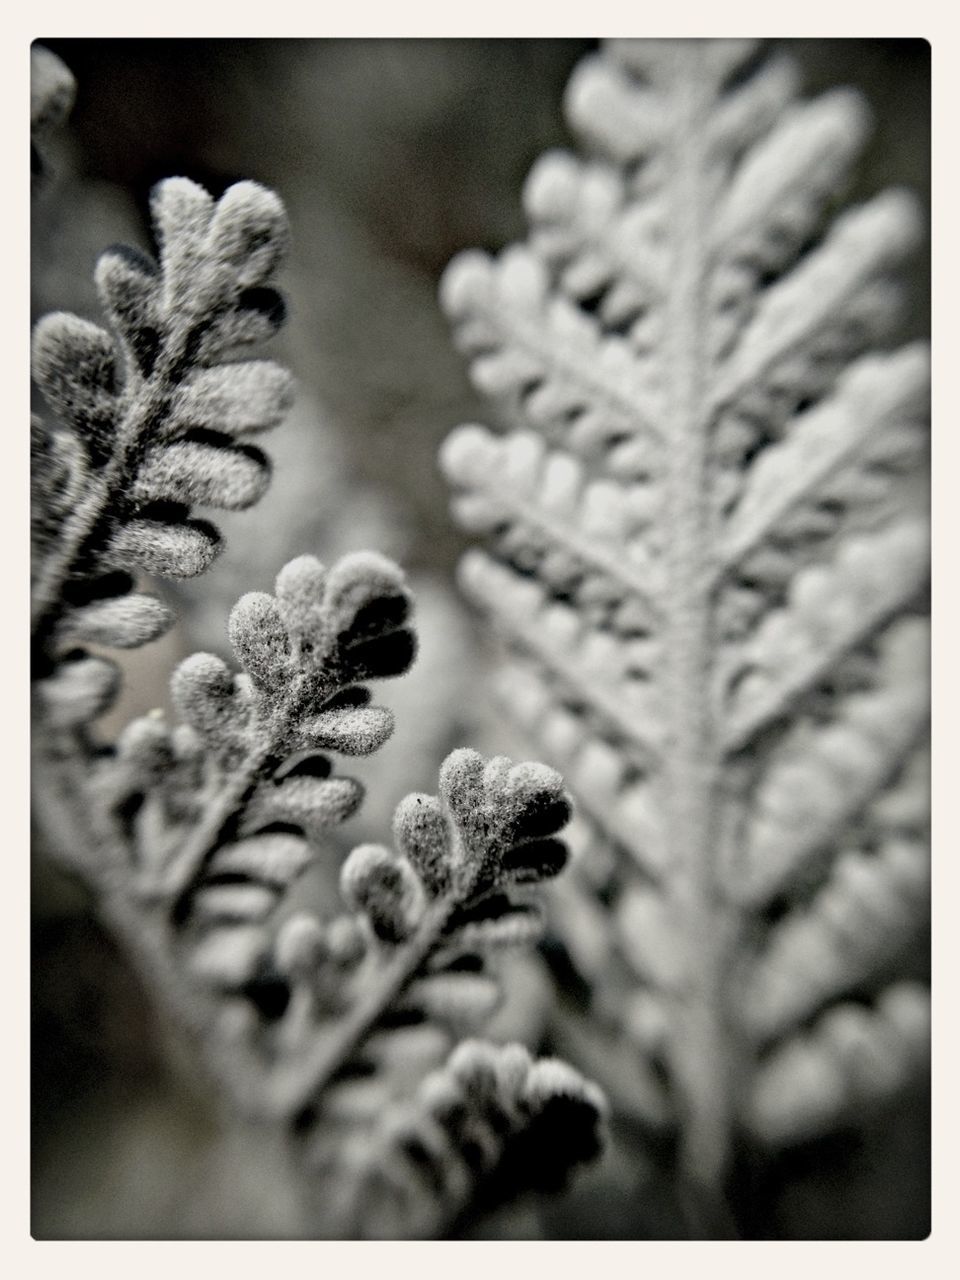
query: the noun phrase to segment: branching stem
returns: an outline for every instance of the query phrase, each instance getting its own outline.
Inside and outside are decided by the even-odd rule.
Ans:
[[[429,907],[415,933],[365,986],[361,997],[336,1028],[328,1034],[317,1036],[307,1053],[277,1069],[264,1090],[266,1104],[272,1114],[289,1116],[295,1113],[324,1088],[371,1031],[378,1020],[415,976],[436,946],[452,912],[469,899],[480,871],[480,859],[462,855],[459,833],[454,831],[454,861],[461,866],[475,866],[477,870],[469,884],[459,883]]]
[[[148,380],[131,368],[124,394],[126,404],[116,430],[114,453],[102,472],[89,477],[90,489],[86,496],[64,521],[55,549],[39,569],[32,599],[31,628],[34,641],[51,628],[61,608],[64,586],[76,572],[85,550],[107,514],[121,505],[117,497],[124,499],[133,479],[130,471],[139,463],[144,441],[156,435],[159,424],[169,411],[169,401],[174,382],[173,375],[179,360],[177,349],[183,342],[170,342],[165,356]]]
[[[277,1068],[264,1090],[264,1101],[269,1112],[278,1116],[292,1116],[314,1096],[320,1093],[369,1033],[377,1021],[392,1004],[418,971],[437,943],[446,922],[457,902],[446,896],[431,907],[416,933],[364,988],[362,996],[338,1026],[328,1034],[317,1036],[306,1054]]]

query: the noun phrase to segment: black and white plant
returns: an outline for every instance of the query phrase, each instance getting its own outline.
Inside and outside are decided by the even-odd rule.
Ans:
[[[591,994],[586,1016],[570,1012],[567,1046],[607,1084],[617,1112],[674,1137],[675,1167],[700,1233],[728,1232],[745,1209],[727,1194],[737,1152],[753,1161],[858,1121],[924,1077],[929,1049],[929,994],[911,949],[928,920],[928,353],[923,343],[887,349],[899,293],[892,274],[922,235],[918,204],[907,190],[889,190],[846,210],[838,197],[868,130],[867,104],[851,89],[800,100],[789,57],[758,58],[755,42],[736,40],[613,40],[577,67],[567,90],[567,116],[585,151],[543,155],[524,188],[529,236],[496,257],[469,251],[449,266],[441,294],[475,383],[499,411],[500,431],[467,424],[450,436],[442,456],[460,522],[488,540],[462,560],[461,584],[501,638],[503,703],[547,759],[565,772],[582,818],[581,853],[558,896],[559,937]]]
[[[285,213],[277,195],[253,182],[236,183],[216,201],[193,181],[173,177],[154,189],[151,207],[159,259],[122,246],[104,252],[95,275],[109,329],[67,313],[46,316],[33,332],[34,375],[54,419],[33,421],[33,761],[37,819],[45,850],[86,884],[104,921],[131,957],[179,1044],[238,1116],[278,1133],[299,1176],[302,1234],[322,1236],[435,1236],[453,1231],[469,1212],[532,1189],[559,1187],[570,1170],[598,1153],[604,1102],[597,1089],[564,1063],[473,1038],[501,997],[491,953],[535,938],[542,924],[536,889],[563,868],[569,801],[557,772],[458,750],[443,764],[438,796],[409,795],[395,813],[394,846],[356,847],[339,873],[343,901],[324,914],[282,910],[293,884],[324,852],[324,836],[362,803],[361,784],[335,770],[332,757],[374,753],[393,731],[391,713],[372,703],[368,682],[401,676],[415,657],[410,595],[399,567],[376,553],[348,554],[329,567],[305,555],[282,568],[273,594],[247,593],[229,615],[229,638],[239,669],[208,653],[181,661],[170,681],[176,724],[159,711],[135,719],[112,744],[103,742],[95,722],[114,701],[121,678],[107,651],[148,644],[174,625],[174,612],[144,577],[184,578],[202,574],[222,548],[218,530],[195,509],[242,510],[255,504],[270,480],[269,458],[253,440],[281,421],[294,395],[290,376],[271,360],[242,358],[282,324],[285,309],[274,282],[288,243]]]

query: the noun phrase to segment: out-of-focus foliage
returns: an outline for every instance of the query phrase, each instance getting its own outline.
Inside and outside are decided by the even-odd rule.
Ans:
[[[42,148],[46,136],[66,119],[74,100],[76,85],[71,72],[56,55],[42,45],[34,45],[31,50],[31,167],[34,180],[42,175],[44,166]]]
[[[577,67],[566,93],[567,114],[587,157],[553,151],[537,162],[524,190],[530,235],[495,259],[474,251],[449,267],[441,294],[476,383],[514,428],[506,436],[462,426],[443,447],[460,522],[490,539],[490,553],[469,552],[460,580],[506,642],[498,681],[504,705],[570,780],[586,823],[578,883],[558,909],[558,932],[590,995],[582,1047],[594,1040],[593,1068],[649,1128],[670,1134],[697,1230],[724,1231],[725,1191],[737,1148],[786,1149],[847,1127],[926,1080],[930,999],[908,952],[928,920],[928,682],[926,466],[929,367],[925,345],[880,349],[894,325],[897,292],[890,275],[921,238],[921,212],[910,193],[892,189],[842,212],[837,201],[868,126],[864,99],[849,89],[798,101],[794,64],[780,56],[756,64],[751,41],[615,41]],[[635,1055],[631,1080],[603,1038]]]

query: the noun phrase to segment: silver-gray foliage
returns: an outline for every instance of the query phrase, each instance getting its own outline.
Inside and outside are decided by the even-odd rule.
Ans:
[[[282,1126],[292,1155],[316,1181],[305,1185],[305,1230],[323,1236],[442,1234],[481,1196],[484,1205],[511,1191],[563,1180],[566,1169],[596,1154],[603,1103],[596,1089],[563,1064],[532,1063],[523,1049],[460,1048],[446,1069],[460,1102],[437,1116],[432,1081],[461,1037],[477,1029],[500,1002],[499,984],[484,958],[503,947],[534,940],[543,924],[532,889],[563,867],[567,851],[557,835],[570,813],[559,775],[543,766],[455,751],[441,771],[439,798],[411,794],[396,810],[397,853],[377,844],[356,847],[341,870],[342,911],[327,919],[300,910],[278,922],[277,907],[318,855],[329,827],[348,818],[362,798],[359,783],[333,774],[328,752],[361,756],[377,749],[392,729],[391,718],[356,681],[397,676],[414,653],[402,577],[391,563],[369,553],[347,556],[327,571],[310,556],[290,563],[278,577],[276,596],[247,595],[230,615],[230,637],[245,670],[235,676],[218,657],[197,653],[174,671],[171,690],[183,722],[171,729],[158,714],[133,721],[110,753],[83,760],[43,757],[36,768],[45,806],[60,813],[59,857],[94,887],[102,914],[139,963],[153,992],[192,1041],[202,1064],[244,1114]],[[433,1151],[434,1177],[425,1177],[418,1151]],[[505,1055],[505,1075],[476,1067]],[[526,1161],[519,1182],[509,1161]]]
[[[398,566],[374,553],[350,553],[328,568],[309,555],[286,564],[271,593],[245,594],[229,615],[229,637],[240,671],[210,653],[190,656],[172,673],[171,694],[179,724],[157,711],[132,722],[113,745],[100,743],[94,722],[111,703],[120,681],[117,666],[88,646],[133,647],[155,639],[173,623],[172,610],[132,575],[193,576],[206,569],[221,545],[215,527],[193,515],[195,505],[240,510],[256,502],[270,477],[267,459],[247,438],[278,423],[290,402],[291,379],[272,361],[235,359],[236,352],[273,334],[284,308],[272,282],[287,243],[286,218],[278,197],[254,183],[238,183],[218,201],[186,178],[158,186],[152,201],[160,263],[126,247],[106,251],[97,265],[97,283],[113,332],[71,315],[46,316],[34,332],[35,378],[60,425],[34,421],[34,777],[37,821],[45,849],[89,886],[101,916],[134,960],[180,1046],[241,1115],[280,1134],[303,1191],[303,1234],[325,1236],[437,1235],[452,1230],[463,1215],[535,1187],[558,1187],[573,1167],[597,1154],[604,1100],[577,1072],[556,1060],[533,1061],[523,1048],[468,1040],[500,1000],[492,952],[536,937],[541,924],[535,889],[564,866],[567,849],[557,837],[571,811],[559,774],[543,766],[455,751],[442,766],[439,796],[409,795],[395,814],[396,851],[372,844],[354,849],[341,870],[342,903],[323,915],[285,910],[293,884],[324,852],[324,835],[356,811],[361,785],[334,771],[331,756],[375,753],[393,730],[390,712],[371,703],[367,682],[402,675],[415,657],[410,596]]]
[[[33,438],[33,632],[37,646],[49,656],[76,642],[132,647],[156,638],[172,624],[172,613],[156,596],[134,590],[133,573],[189,578],[205,570],[220,550],[219,534],[209,522],[190,518],[195,504],[239,510],[256,502],[269,480],[269,461],[248,438],[279,423],[292,400],[290,375],[272,361],[232,361],[239,349],[270,337],[283,318],[283,301],[270,282],[286,251],[287,229],[282,205],[273,193],[253,183],[237,183],[217,202],[189,179],[169,179],[156,187],[151,206],[160,248],[159,263],[125,246],[106,251],[98,261],[95,280],[114,332],[72,315],[57,312],[39,321],[33,337],[34,377],[60,425],[35,420]]]
[[[441,294],[477,386],[495,401],[508,433],[461,426],[442,454],[461,523],[489,539],[462,562],[462,583],[504,639],[503,701],[569,781],[584,816],[584,849],[563,895],[561,934],[594,999],[579,1049],[617,1093],[621,1111],[677,1134],[683,1179],[716,1206],[735,1148],[781,1148],[830,1132],[923,1076],[929,1045],[929,993],[905,968],[903,950],[923,930],[928,908],[926,521],[928,354],[923,344],[882,351],[898,301],[891,273],[920,237],[917,202],[899,189],[838,213],[837,196],[867,131],[866,104],[849,89],[798,101],[789,58],[751,66],[752,41],[615,41],[577,67],[567,92],[567,114],[587,154],[549,153],[536,164],[525,189],[530,236],[496,258],[469,252],[450,265]]]

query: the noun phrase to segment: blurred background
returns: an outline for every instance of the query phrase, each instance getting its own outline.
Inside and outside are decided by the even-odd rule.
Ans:
[[[350,769],[368,784],[368,800],[342,834],[342,852],[361,840],[385,838],[394,805],[409,790],[434,790],[438,763],[457,744],[516,754],[522,750],[483,693],[483,636],[457,595],[453,570],[465,542],[452,523],[435,453],[452,426],[492,415],[471,390],[436,301],[438,280],[449,259],[463,247],[498,248],[525,233],[520,194],[525,175],[542,150],[570,143],[560,112],[563,87],[574,64],[596,43],[585,40],[43,40],[72,70],[79,88],[70,121],[45,147],[46,181],[33,205],[33,318],[55,308],[99,318],[91,271],[99,251],[118,240],[149,249],[148,194],[155,181],[180,173],[219,193],[242,177],[276,188],[287,207],[294,243],[282,280],[290,319],[270,352],[298,377],[299,400],[288,422],[263,441],[275,464],[272,490],[253,512],[218,519],[228,547],[208,575],[175,591],[184,622],[160,642],[125,658],[127,691],[102,728],[110,735],[133,715],[166,704],[166,678],[178,658],[198,648],[226,653],[225,620],[233,601],[246,590],[268,590],[285,560],[308,551],[327,561],[348,550],[374,546],[406,567],[416,596],[421,655],[411,675],[377,693],[397,713],[397,734],[382,752]],[[81,889],[55,872],[34,848],[33,1232],[41,1238],[283,1236],[287,1225],[280,1175],[226,1147],[211,1108],[170,1076],[155,1041],[147,997],[100,928]],[[928,1121],[919,1098],[902,1118],[837,1149],[816,1149],[771,1172],[757,1198],[756,1234],[793,1237],[920,1237],[928,1231]],[[875,133],[850,195],[858,199],[894,182],[929,193],[929,46],[921,40],[788,40],[810,94],[840,83],[862,88],[875,112]],[[629,1133],[618,1133],[607,1157],[560,1202],[524,1206],[464,1228],[480,1237],[670,1238],[680,1230],[677,1214],[645,1154]],[[542,958],[518,959],[498,1033],[542,1040],[551,985]],[[929,265],[916,261],[903,336],[928,331]],[[338,857],[300,888],[305,898],[330,893]]]

